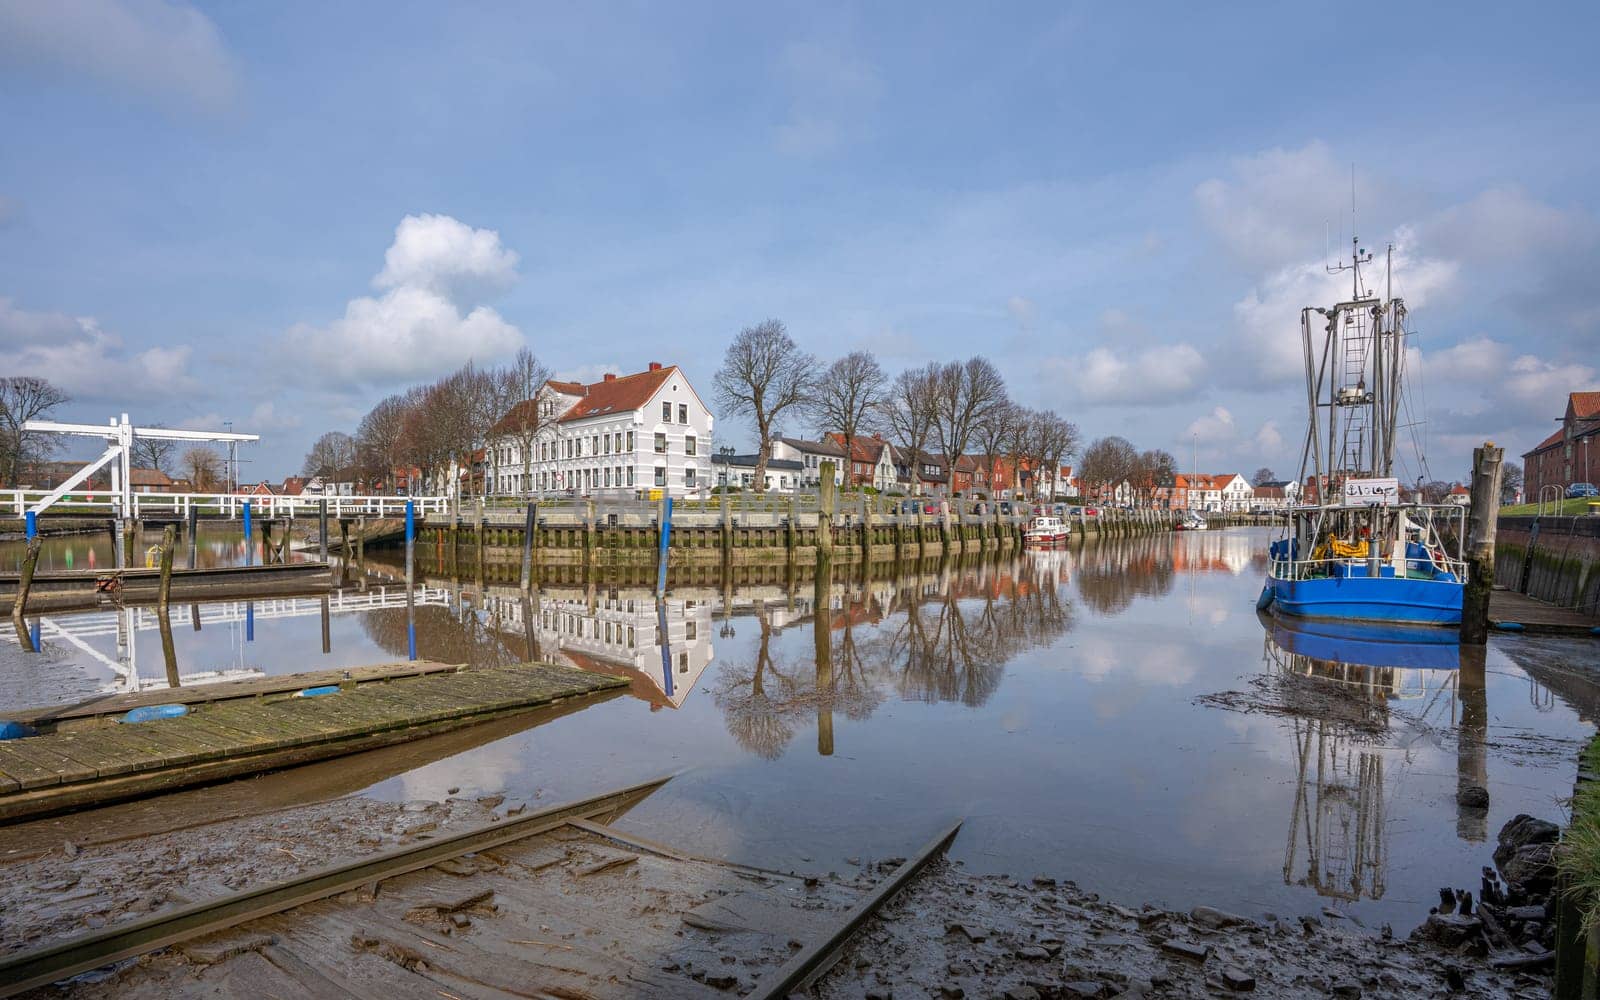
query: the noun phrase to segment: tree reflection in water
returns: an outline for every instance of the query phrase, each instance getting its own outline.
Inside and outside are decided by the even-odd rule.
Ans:
[[[876,584],[869,579],[836,594],[831,575],[818,576],[812,615],[814,672],[777,669],[772,651],[774,609],[757,609],[761,633],[753,664],[729,663],[722,666],[713,695],[739,745],[771,760],[783,754],[802,718],[815,714],[819,754],[833,753],[833,713],[840,712],[853,721],[866,720],[892,692],[907,700],[983,705],[999,687],[1006,663],[1025,649],[1049,644],[1072,627],[1072,605],[1061,597],[1062,564],[1054,564],[1047,575],[1026,571],[1030,564],[1021,560],[994,561],[973,558],[919,566],[911,573]]]
[[[797,684],[791,678],[778,670],[772,662],[771,641],[774,630],[766,608],[757,608],[760,636],[754,664],[728,664],[723,667],[713,694],[714,702],[723,713],[728,730],[742,748],[770,760],[781,756],[795,733],[789,718],[803,707],[796,703]],[[768,673],[776,683],[776,689],[770,697],[767,690]]]
[[[1117,545],[1085,546],[1080,552],[1075,571],[1079,596],[1090,610],[1101,616],[1115,615],[1127,609],[1137,597],[1160,597],[1172,589],[1177,570],[1175,559],[1182,551],[1168,535],[1139,536],[1119,541]]]

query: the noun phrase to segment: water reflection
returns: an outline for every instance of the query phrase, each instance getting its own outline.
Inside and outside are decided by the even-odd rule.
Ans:
[[[451,787],[517,794],[572,794],[654,773],[667,759],[695,769],[630,819],[645,837],[694,839],[716,855],[768,866],[843,870],[848,858],[904,853],[907,829],[932,828],[952,814],[972,817],[954,851],[973,870],[1070,876],[1128,899],[1284,913],[1335,905],[1370,922],[1412,922],[1433,888],[1482,863],[1482,837],[1518,812],[1541,813],[1570,790],[1576,750],[1600,710],[1600,685],[1581,680],[1588,646],[1529,637],[1491,642],[1488,662],[1468,663],[1452,642],[1397,645],[1379,636],[1267,627],[1250,613],[1260,582],[1250,563],[1265,533],[1219,531],[1125,540],[1030,555],[889,563],[731,567],[714,561],[675,571],[659,604],[651,567],[593,574],[581,566],[549,567],[525,594],[514,564],[459,577],[423,564],[409,609],[397,555],[373,552],[328,599],[289,599],[176,607],[165,634],[154,609],[118,609],[42,620],[45,654],[21,654],[14,638],[0,634],[0,704],[31,705],[64,676],[105,684],[164,684],[168,633],[183,685],[210,671],[285,672],[402,660],[415,636],[418,657],[460,664],[550,659],[630,678],[633,697],[589,705],[570,719],[476,748],[386,783],[394,795],[442,794]],[[1456,791],[1480,783],[1492,791],[1488,812],[1458,806]]]
[[[1385,813],[1385,765],[1396,727],[1453,730],[1456,743],[1456,837],[1478,843],[1487,837],[1488,810],[1461,804],[1460,791],[1488,785],[1486,739],[1488,715],[1484,648],[1459,646],[1453,632],[1310,622],[1289,623],[1263,613],[1267,675],[1275,679],[1273,710],[1290,718],[1289,732],[1297,772],[1283,870],[1285,883],[1308,886],[1324,897],[1350,901],[1382,898],[1386,888],[1389,829]]]

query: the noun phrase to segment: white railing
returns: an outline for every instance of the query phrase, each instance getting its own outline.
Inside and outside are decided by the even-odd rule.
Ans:
[[[244,504],[250,504],[252,516],[262,518],[289,518],[316,516],[325,501],[330,517],[404,517],[407,502],[413,502],[417,516],[447,511],[449,499],[441,496],[353,496],[304,494],[296,496],[193,493],[148,493],[134,492],[126,516],[136,518],[166,515],[187,517],[191,509],[200,515],[242,518]],[[67,495],[56,501],[50,509],[59,515],[77,512],[123,516],[120,511],[121,499],[117,494],[105,491],[87,490]],[[8,515],[20,518],[26,511],[49,495],[49,491],[14,489],[0,492],[0,500]]]
[[[1289,560],[1277,559],[1271,561],[1270,575],[1278,579],[1302,580],[1346,576],[1365,577],[1370,567],[1369,557],[1331,557]],[[1407,557],[1404,561],[1404,571],[1421,570],[1431,567],[1444,570],[1455,575],[1457,582],[1465,582],[1467,578],[1467,562],[1442,555],[1427,559]],[[1380,568],[1393,565],[1388,557],[1380,561]],[[1408,576],[1402,576],[1397,572],[1399,579],[1415,579]]]
[[[247,611],[258,621],[320,616],[323,598],[283,597],[251,601],[235,600],[198,603],[201,626],[218,626],[246,621]],[[121,612],[100,612],[40,617],[51,635],[84,639],[117,635],[119,628],[130,627],[137,632],[159,628],[159,613],[153,607],[130,607]],[[330,615],[406,608],[408,603],[404,585],[395,587],[377,587],[364,592],[349,590],[332,592],[326,598]],[[450,606],[451,594],[448,588],[419,585],[410,603],[415,607]],[[0,642],[15,643],[19,641],[13,631],[0,629]],[[127,616],[126,626],[118,620],[124,612]],[[181,610],[175,608],[174,617],[180,616]]]

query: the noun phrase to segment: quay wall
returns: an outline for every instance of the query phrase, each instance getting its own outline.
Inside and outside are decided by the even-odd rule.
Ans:
[[[1500,587],[1560,606],[1593,613],[1600,609],[1600,516],[1576,515],[1572,516],[1512,516],[1498,518],[1495,548],[1495,585]]]

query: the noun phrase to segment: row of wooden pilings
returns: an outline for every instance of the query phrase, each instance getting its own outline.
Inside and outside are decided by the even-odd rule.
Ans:
[[[988,502],[980,515],[969,502],[958,506],[925,499],[894,501],[894,510],[883,511],[883,501],[862,495],[843,495],[826,484],[817,499],[815,516],[801,516],[799,505],[791,495],[787,514],[767,510],[758,525],[737,516],[726,497],[714,526],[701,516],[688,526],[672,518],[665,500],[658,502],[653,516],[643,523],[614,522],[591,501],[581,502],[580,515],[567,524],[549,524],[536,501],[519,512],[522,524],[507,523],[503,516],[492,522],[483,504],[473,513],[428,521],[417,539],[445,561],[460,563],[463,548],[480,560],[493,551],[501,562],[520,548],[526,563],[551,561],[594,563],[656,559],[666,525],[668,559],[701,560],[734,557],[789,559],[864,559],[892,548],[897,558],[1019,546],[1032,510],[1025,504],[1014,504],[1013,513],[1001,513],[1000,505]],[[1171,530],[1179,517],[1175,511],[1106,509],[1092,517],[1082,510],[1062,518],[1074,539],[1133,536]],[[570,511],[571,500],[559,504]]]

